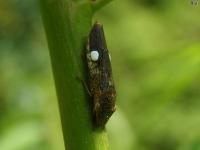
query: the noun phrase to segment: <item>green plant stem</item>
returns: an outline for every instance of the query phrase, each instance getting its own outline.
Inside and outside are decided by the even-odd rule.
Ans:
[[[107,4],[112,1],[114,0],[96,0],[92,2],[93,8],[94,13],[95,12],[102,8]]]
[[[41,11],[47,38],[50,54],[53,71],[55,82],[61,117],[62,126],[65,145],[66,149],[71,150],[108,150],[108,141],[106,132],[102,129],[96,129],[92,126],[91,111],[89,104],[91,101],[87,95],[86,91],[82,85],[81,81],[76,78],[80,77],[84,80],[86,75],[84,62],[82,57],[84,54],[86,40],[91,27],[91,21],[93,13],[94,13],[91,1],[87,1],[83,2],[76,0],[40,0]],[[101,3],[104,5],[103,0]]]

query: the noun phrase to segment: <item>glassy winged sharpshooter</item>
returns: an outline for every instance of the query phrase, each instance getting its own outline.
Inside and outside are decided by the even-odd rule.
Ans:
[[[116,109],[115,106],[116,93],[115,89],[112,75],[112,71],[109,52],[108,51],[106,42],[103,29],[103,26],[97,22],[96,22],[93,26],[89,35],[87,47],[87,52],[86,54],[89,73],[89,88],[90,94],[93,100],[93,115],[94,121],[96,126],[100,127],[104,127],[108,120]]]

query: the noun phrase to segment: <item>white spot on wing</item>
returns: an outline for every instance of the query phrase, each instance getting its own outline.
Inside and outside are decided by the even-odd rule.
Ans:
[[[91,51],[90,56],[91,54],[91,60],[93,61],[97,61],[99,59],[99,55],[98,51]]]

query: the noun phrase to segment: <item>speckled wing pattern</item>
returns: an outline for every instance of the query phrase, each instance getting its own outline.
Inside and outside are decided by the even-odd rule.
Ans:
[[[89,88],[93,101],[93,116],[95,124],[96,125],[100,127],[104,127],[108,120],[111,116],[115,110],[115,105],[116,93],[113,80],[111,64],[109,54],[106,43],[104,34],[103,27],[100,23],[95,23],[92,28],[89,36],[87,48],[87,60],[89,72]],[[90,55],[92,50],[98,51],[99,55],[99,57],[97,61],[92,61]]]

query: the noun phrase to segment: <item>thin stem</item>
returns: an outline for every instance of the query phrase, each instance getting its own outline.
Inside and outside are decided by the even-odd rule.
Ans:
[[[92,4],[93,10],[95,13],[97,11],[109,3],[113,1],[114,0],[92,0]]]
[[[53,71],[57,94],[62,124],[63,133],[65,145],[66,149],[73,150],[108,150],[108,141],[106,132],[104,130],[96,129],[93,127],[91,115],[92,117],[92,110],[90,106],[91,102],[81,82],[77,80],[77,76],[83,77],[83,81],[87,74],[85,70],[85,63],[82,57],[85,52],[85,45],[88,34],[90,30],[93,11],[91,7],[91,3],[89,1],[80,4],[80,1],[70,0],[40,0],[41,11],[47,38]]]

